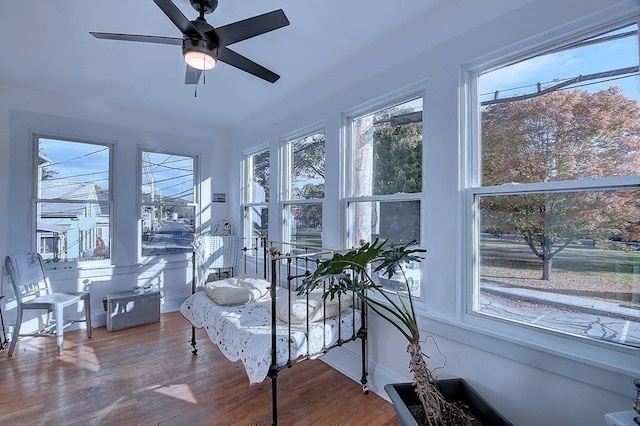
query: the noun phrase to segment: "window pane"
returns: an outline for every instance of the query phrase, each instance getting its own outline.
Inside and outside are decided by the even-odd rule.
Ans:
[[[640,124],[637,26],[633,25],[584,40],[482,75],[479,79],[481,106],[481,126],[482,184],[486,186],[515,182],[520,183],[572,180],[587,178],[638,175],[640,168]]]
[[[87,143],[38,138],[37,178],[36,233],[38,251],[46,262],[109,259],[110,234],[109,181],[110,150],[108,146]]]
[[[142,256],[149,256],[184,253],[188,253],[192,251],[192,235],[195,231],[195,206],[173,206],[169,205],[161,206],[142,205]]]
[[[377,238],[388,239],[388,244],[405,244],[415,240],[420,245],[420,201],[393,201],[355,202],[349,203],[350,225],[350,241],[353,247],[357,247],[360,241],[370,242]]]
[[[87,203],[37,202],[36,206],[38,219],[37,226],[38,249],[44,261],[49,263],[85,260],[101,260],[110,258],[109,248],[110,244],[109,235],[109,203]]]
[[[250,174],[249,179],[250,185],[247,202],[250,203],[259,203],[268,202],[269,198],[269,180],[270,174],[269,155],[269,151],[267,150],[251,156],[247,159],[250,165]]]
[[[640,225],[640,190],[617,190],[511,195],[479,196],[480,213],[479,264],[480,286],[479,312],[510,319],[537,326],[591,338],[640,347]]]
[[[324,132],[319,132],[312,135],[301,138],[294,141],[290,142],[291,155],[290,186],[290,199],[296,200],[299,199],[324,198],[325,170],[325,137]]]
[[[170,154],[141,151],[141,158],[142,182],[141,193],[142,204],[141,209],[141,250],[142,256],[150,256],[174,254],[191,252],[192,235],[195,231],[196,210],[194,205],[195,201],[195,162],[193,157]]]
[[[246,187],[244,192],[243,219],[243,233],[244,237],[259,237],[267,234],[268,228],[268,211],[267,204],[269,196],[269,181],[270,177],[269,154],[269,150],[265,150],[255,154],[247,155],[243,164],[243,171],[247,181]]]
[[[352,121],[353,182],[352,196],[361,196],[403,193],[417,193],[422,191],[422,97],[414,100],[378,111],[358,118]]]
[[[102,200],[109,200],[109,162],[110,150],[108,146],[85,143],[39,138],[38,143],[38,199],[95,200],[98,194]]]
[[[400,267],[396,269],[391,277],[381,272],[376,273],[371,277],[375,283],[381,285],[384,289],[406,295],[409,290],[412,296],[416,297],[420,297],[420,283],[421,275],[420,262],[413,261],[403,263]],[[378,264],[373,264],[374,269]]]
[[[266,235],[268,231],[268,208],[265,206],[247,206],[244,210],[245,236],[252,237]]]
[[[288,205],[285,209],[285,217],[288,218],[287,224],[288,230],[288,241],[299,246],[307,247],[311,246],[318,247],[322,247],[321,230],[322,232],[322,204],[318,204]]]
[[[165,204],[184,205],[195,202],[194,193],[194,159],[191,157],[169,154],[149,152],[142,152],[142,197],[144,203],[156,203]]]

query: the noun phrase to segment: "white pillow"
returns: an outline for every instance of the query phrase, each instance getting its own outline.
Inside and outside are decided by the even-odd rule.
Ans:
[[[349,308],[350,304],[348,298],[343,298],[339,305],[337,297],[332,300],[329,298],[323,301],[322,293],[318,292],[310,293],[307,300],[307,296],[303,294],[299,296],[294,292],[290,293],[290,300],[287,295],[276,298],[276,316],[279,320],[293,324],[306,324],[307,320],[311,322],[321,321],[326,318],[330,318],[338,315],[343,311]],[[291,314],[289,317],[289,304],[291,307]],[[269,303],[268,310],[272,309]]]
[[[204,291],[217,305],[238,305],[257,301],[264,298],[268,298],[270,284],[268,281],[255,277],[246,275],[242,275],[208,283],[204,287]]]

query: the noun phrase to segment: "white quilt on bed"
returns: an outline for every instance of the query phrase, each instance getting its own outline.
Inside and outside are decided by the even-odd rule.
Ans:
[[[205,328],[212,342],[216,344],[225,357],[232,361],[242,360],[251,384],[261,382],[266,378],[271,362],[271,315],[266,308],[271,300],[236,306],[218,306],[203,292],[191,295],[182,305],[179,311],[197,328]],[[355,318],[355,331],[360,328],[361,321],[360,314],[347,308],[338,319],[338,317],[327,319],[325,324],[321,321],[310,324],[309,337],[306,336],[306,325],[291,325],[291,336],[289,340],[289,324],[278,321],[277,336],[277,365],[285,365],[289,357],[289,346],[287,342],[291,342],[291,361],[307,354],[315,354],[338,340],[338,323],[340,323],[342,340],[351,338]]]

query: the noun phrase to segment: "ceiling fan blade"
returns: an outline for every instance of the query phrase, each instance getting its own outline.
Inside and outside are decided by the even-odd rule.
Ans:
[[[255,36],[281,28],[290,24],[290,23],[282,9],[274,11],[226,25],[207,32],[215,31],[219,41],[219,46],[226,46]]]
[[[200,78],[202,71],[194,68],[188,65],[186,66],[185,83],[186,84],[197,84]]]
[[[280,76],[258,64],[243,56],[225,47],[220,47],[218,50],[218,60],[265,80],[271,83],[275,83],[280,77]]]
[[[103,33],[101,32],[88,32],[93,36],[99,39],[105,39],[116,40],[129,41],[142,42],[162,44],[175,45],[182,45],[182,38],[167,37],[161,36],[138,35],[134,34]]]
[[[171,0],[153,0],[156,4],[178,28],[183,34],[190,36],[199,36],[198,32],[194,25],[184,15]]]

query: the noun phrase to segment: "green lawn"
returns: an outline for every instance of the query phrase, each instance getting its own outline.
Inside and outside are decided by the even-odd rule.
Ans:
[[[480,275],[483,280],[551,292],[587,297],[600,300],[623,301],[640,306],[640,252],[616,249],[605,249],[583,246],[570,246],[563,250],[554,258],[551,279],[547,281],[542,280],[542,262],[523,242],[494,239],[483,239],[480,248]]]

